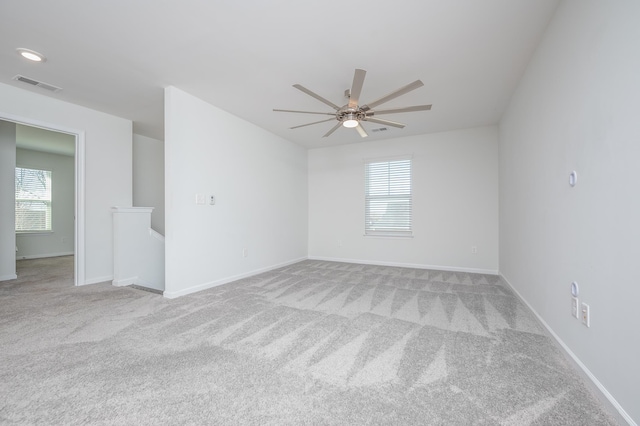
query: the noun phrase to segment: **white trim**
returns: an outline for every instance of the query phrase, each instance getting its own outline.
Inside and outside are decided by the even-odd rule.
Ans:
[[[115,213],[147,213],[151,214],[154,209],[154,207],[123,207],[115,206],[111,208],[111,211]]]
[[[440,271],[459,272],[474,273],[492,275],[499,275],[497,270],[476,268],[460,267],[436,265],[417,264],[409,263],[373,261],[358,259],[352,259],[336,258],[316,256],[309,256],[308,260],[315,260],[336,262],[360,264],[410,268],[419,269],[439,270]]]
[[[76,150],[75,154],[76,180],[75,208],[76,212],[75,223],[75,286],[87,284],[85,274],[85,131],[79,131],[76,135]]]
[[[48,230],[44,231],[45,230],[41,231],[15,231],[17,237],[18,236],[38,236],[54,234],[56,232],[52,230]]]
[[[156,290],[162,293],[165,290],[162,288],[158,288],[157,284],[147,281],[141,278],[137,278],[135,283],[133,283],[133,284],[150,289]]]
[[[15,274],[8,274],[10,275],[6,275],[0,276],[0,281],[3,281],[17,279],[17,275]]]
[[[41,254],[22,256],[18,256],[17,255],[16,260],[23,260],[36,259],[45,258],[58,257],[65,256],[74,255],[74,252],[61,252],[59,253],[55,253]]]
[[[113,275],[107,275],[109,276],[98,277],[90,279],[87,279],[84,284],[78,284],[81,285],[89,285],[113,281]]]
[[[374,233],[377,231],[371,231],[372,233],[367,234],[363,234],[363,237],[369,238],[388,239],[411,239],[415,236],[411,233],[407,233],[406,235],[398,234],[386,234],[382,233],[384,231],[379,231],[380,233]]]
[[[630,416],[604,386],[571,350],[552,329],[537,312],[523,297],[513,285],[501,274],[500,275],[504,281],[514,292],[525,305],[531,310],[538,320],[546,329],[549,333],[557,342],[561,347],[572,359],[577,365],[592,382],[613,407],[630,426],[638,426]]]
[[[140,278],[136,276],[137,277],[132,277],[124,279],[116,280],[112,280],[112,285],[118,287],[123,287],[133,285],[138,285],[144,287],[162,292],[164,290],[158,288],[152,283]]]
[[[69,134],[75,136],[75,204],[74,208],[75,212],[75,223],[74,236],[75,240],[74,249],[74,286],[88,284],[85,280],[85,168],[85,132],[82,130],[74,129],[29,118],[10,114],[0,111],[0,119],[52,131]]]
[[[386,156],[374,157],[363,158],[363,164],[378,162],[398,161],[407,160],[412,160],[414,153],[409,153],[411,154],[406,154]]]
[[[115,286],[119,287],[132,285],[137,283],[138,279],[138,277],[131,277],[129,278],[117,280],[112,280],[112,285]]]
[[[229,283],[238,280],[256,275],[293,264],[306,260],[306,257],[299,258],[263,268],[214,281],[198,285],[185,289],[173,292],[165,291],[162,293],[165,298],[171,299],[190,294]]]

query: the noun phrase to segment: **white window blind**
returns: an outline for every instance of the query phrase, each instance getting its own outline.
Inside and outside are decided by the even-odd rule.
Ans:
[[[15,172],[15,231],[20,232],[51,231],[51,171],[16,167]]]
[[[369,162],[365,163],[365,235],[411,236],[412,232],[412,201],[411,162],[410,158],[401,160]]]

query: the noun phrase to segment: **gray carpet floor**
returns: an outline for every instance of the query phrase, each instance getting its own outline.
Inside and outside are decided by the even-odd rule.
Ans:
[[[496,276],[315,261],[303,262],[195,294],[172,300],[135,288],[118,288],[106,283],[74,288],[72,284],[72,257],[18,261],[19,280],[0,282],[0,424],[52,424],[159,425],[163,424],[264,425],[615,425],[530,312]]]

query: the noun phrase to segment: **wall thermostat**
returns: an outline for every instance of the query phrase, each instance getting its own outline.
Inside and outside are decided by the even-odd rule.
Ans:
[[[577,297],[579,293],[578,283],[574,281],[574,282],[571,283],[571,293],[573,297]]]

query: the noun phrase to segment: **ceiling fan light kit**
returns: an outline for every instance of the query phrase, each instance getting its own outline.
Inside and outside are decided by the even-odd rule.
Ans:
[[[343,126],[347,128],[352,128],[357,127],[359,123],[357,120],[353,119],[350,119],[343,122]]]
[[[367,71],[356,68],[351,90],[345,90],[345,95],[349,100],[348,104],[341,107],[324,98],[299,84],[294,84],[293,87],[320,101],[334,109],[334,112],[319,112],[276,109],[272,111],[281,112],[328,115],[334,117],[328,119],[291,127],[291,129],[337,120],[339,122],[322,137],[327,137],[340,127],[355,128],[361,137],[368,136],[361,123],[366,121],[398,128],[405,128],[404,124],[373,117],[377,115],[423,111],[429,111],[432,105],[422,105],[374,111],[374,108],[424,85],[419,79],[368,104],[360,105],[359,100],[365,77]]]
[[[360,121],[364,118],[358,118],[358,114],[350,112],[351,113],[345,113],[342,118],[341,121],[343,126],[347,128],[353,128],[358,126]]]

